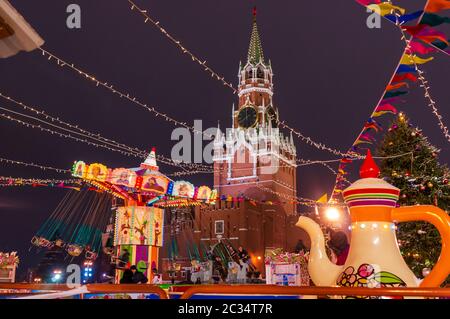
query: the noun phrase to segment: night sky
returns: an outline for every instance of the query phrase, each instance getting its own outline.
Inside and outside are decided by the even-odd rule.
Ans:
[[[205,59],[211,67],[236,85],[239,60],[246,60],[251,28],[251,8],[256,4],[258,8],[258,21],[265,57],[271,59],[275,75],[275,104],[279,108],[281,119],[315,140],[344,151],[348,149],[380,97],[400,58],[404,44],[396,27],[383,21],[381,29],[367,29],[365,9],[354,1],[239,0],[223,1],[137,0],[136,2],[201,59]],[[230,127],[232,103],[238,102],[232,91],[213,79],[178,49],[150,24],[144,24],[141,16],[131,10],[127,0],[13,0],[10,1],[45,40],[44,48],[151,105],[177,119],[191,123],[196,119],[202,119],[204,128],[218,125]],[[169,139],[174,126],[121,98],[42,57],[39,50],[0,60],[0,91],[81,127],[132,146],[148,150],[155,145],[159,154],[169,156],[174,142]],[[70,168],[74,160],[103,163],[109,167],[137,167],[140,160],[22,126],[0,118],[1,157],[61,168]],[[0,251],[17,250],[22,260],[19,271],[24,272],[40,260],[34,251],[28,252],[30,239],[56,206],[67,190],[55,188],[16,187],[0,189]],[[444,163],[450,159],[449,145],[441,133],[420,88],[412,87],[402,108],[441,151],[440,161]],[[449,58],[439,53],[434,61],[424,66],[433,96],[446,123],[450,123]],[[298,168],[298,190],[301,197],[316,198],[332,189],[335,177],[323,166],[308,166]],[[0,176],[69,178],[65,175],[1,163]],[[80,4],[82,12],[82,30],[71,30],[66,27],[66,6],[71,3]],[[335,159],[335,155],[315,149],[296,139],[299,159]],[[197,184],[213,185],[212,176],[203,174],[188,179]],[[415,8],[409,6],[411,1],[395,1],[409,9],[421,8],[426,0],[414,1]],[[174,172],[173,168],[160,164],[164,173]],[[15,108],[1,98],[0,105]]]

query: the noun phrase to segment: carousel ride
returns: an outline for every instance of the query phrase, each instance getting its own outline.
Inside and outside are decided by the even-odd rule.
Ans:
[[[119,282],[124,270],[134,265],[151,280],[158,265],[159,250],[163,245],[164,214],[165,208],[172,208],[214,204],[218,193],[207,186],[195,187],[192,183],[185,181],[174,181],[160,172],[156,160],[156,152],[153,148],[145,161],[137,168],[119,168],[111,169],[102,164],[96,163],[89,165],[82,161],[76,161],[72,168],[72,175],[80,179],[83,186],[79,189],[68,192],[53,213],[37,232],[31,242],[35,247],[51,249],[57,247],[65,250],[70,257],[79,257],[84,253],[85,259],[94,261],[101,252],[110,256],[111,262],[115,267],[115,281]],[[113,225],[109,222],[113,219]]]

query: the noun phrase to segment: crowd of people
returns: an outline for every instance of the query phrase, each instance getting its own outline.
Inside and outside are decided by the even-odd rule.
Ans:
[[[138,271],[136,266],[132,265],[129,269],[125,269],[123,272],[123,275],[120,281],[121,284],[144,284],[148,282],[148,279],[142,272]]]
[[[230,253],[230,260],[226,261],[211,251],[209,255],[209,263],[210,267],[201,267],[199,262],[193,261],[192,270],[189,274],[186,283],[195,284],[200,284],[205,281],[205,273],[210,272],[211,280],[215,283],[263,283],[262,274],[252,265],[249,252],[240,245],[237,250],[228,245],[227,248]],[[344,232],[328,230],[329,239],[328,244],[332,261],[338,265],[344,265],[349,251],[349,245],[347,236]],[[148,282],[148,278],[141,272],[137,268],[135,264],[129,267],[124,266],[123,275],[120,284],[144,284]],[[299,240],[294,251],[296,253],[307,252],[307,248],[303,241]],[[156,269],[153,269],[153,275],[152,284],[162,284],[162,275],[158,274]],[[129,253],[126,249],[118,261],[123,265],[129,265]]]

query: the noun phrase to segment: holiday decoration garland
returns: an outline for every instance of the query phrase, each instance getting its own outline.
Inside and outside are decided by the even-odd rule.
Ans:
[[[355,0],[360,4],[373,11],[395,25],[401,25],[418,19],[417,25],[403,27],[406,32],[420,41],[415,44],[415,50],[420,54],[427,54],[435,51],[439,51],[450,56],[449,42],[448,37],[443,31],[438,31],[436,27],[440,27],[447,23],[450,23],[450,17],[443,15],[445,10],[450,9],[450,4],[448,0],[427,0],[424,9],[408,14],[405,13],[406,9],[393,5],[390,1],[382,2],[379,0]]]
[[[350,148],[349,153],[355,154],[364,149],[362,146],[372,145],[375,140],[373,133],[377,133],[381,131],[381,127],[375,119],[386,114],[397,114],[397,108],[393,105],[400,101],[400,97],[407,93],[405,89],[411,84],[420,80],[425,91],[425,96],[430,99],[430,104],[437,113],[437,109],[431,99],[427,84],[422,71],[419,70],[418,65],[427,63],[433,59],[433,57],[424,58],[417,56],[417,53],[422,54],[434,52],[436,50],[430,50],[412,36],[408,41],[403,31],[409,28],[402,26],[403,23],[412,20],[412,16],[418,18],[421,16],[416,14],[405,17],[405,9],[393,5],[389,2],[385,2],[365,0],[357,0],[357,1],[385,17],[387,16],[394,19],[402,34],[402,38],[405,42],[406,46],[395,71],[389,82],[380,100],[375,107],[368,120]],[[330,201],[337,201],[337,195],[341,193],[344,187],[345,175],[349,173],[344,168],[354,160],[350,157],[346,157],[341,160],[338,170],[338,173]],[[448,135],[448,130],[441,121],[442,117],[438,116],[441,128]]]
[[[204,69],[204,71],[210,73],[211,77],[216,79],[226,86],[233,90],[233,94],[237,94],[237,91],[232,84],[226,81],[223,76],[221,76],[210,67],[207,64],[206,60],[202,61],[188,49],[178,40],[176,39],[161,26],[159,21],[155,21],[152,17],[150,17],[146,10],[140,8],[135,2],[131,0],[127,0],[131,5],[131,10],[137,9],[138,12],[142,15],[144,19],[144,23],[150,22],[163,34],[182,51],[182,53],[190,56],[192,60]]]

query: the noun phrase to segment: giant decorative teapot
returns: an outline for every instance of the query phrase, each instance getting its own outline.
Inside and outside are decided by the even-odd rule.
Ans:
[[[344,200],[349,207],[351,220],[351,243],[349,252],[345,265],[338,266],[331,262],[327,256],[324,236],[318,224],[308,217],[301,216],[296,225],[304,229],[311,238],[311,247],[308,268],[312,281],[318,286],[373,287],[439,287],[450,273],[450,217],[442,210],[435,206],[412,206],[396,208],[400,190],[379,178],[379,170],[369,152],[360,170],[361,178],[343,191]],[[442,248],[439,260],[429,274],[422,281],[416,278],[403,259],[400,252],[395,232],[395,222],[426,221],[433,224],[438,230],[442,239]]]

